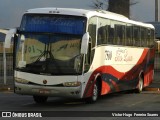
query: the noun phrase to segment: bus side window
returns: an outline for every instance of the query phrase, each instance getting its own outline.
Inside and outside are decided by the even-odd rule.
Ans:
[[[126,35],[125,30],[125,24],[121,23],[122,22],[117,22],[117,24],[115,26],[115,42],[116,40],[115,44],[120,45],[125,45],[125,33]]]
[[[133,45],[132,36],[132,25],[131,24],[127,24],[126,29],[126,45],[128,46],[132,46]]]
[[[101,26],[98,30],[98,36],[97,41],[97,45],[105,44],[106,42],[104,41],[108,41],[105,39],[107,39],[106,35],[106,31],[104,25],[102,28]]]
[[[91,48],[94,48],[96,44],[96,39],[97,35],[95,34],[97,34],[96,29],[97,31],[97,17],[92,17],[89,21],[88,31],[90,36],[88,47],[88,51],[86,55],[85,56],[85,70],[83,71],[87,72],[89,69],[92,62],[94,56],[94,52],[95,50]]]
[[[108,34],[109,32],[108,43],[111,44],[115,44],[115,40],[114,42],[115,38],[115,25],[113,21],[112,20],[108,30],[109,31]]]
[[[148,30],[148,47],[152,48],[154,45],[154,33],[155,35],[154,30],[150,29],[149,29]]]
[[[114,44],[119,45],[120,45],[121,41],[121,34],[120,25],[116,24],[115,27],[115,40]]]
[[[125,24],[123,25],[122,26],[122,45],[126,45],[126,24]]]
[[[154,41],[155,35],[155,34],[154,30],[151,30],[151,40],[150,38],[151,42],[150,47],[154,47],[155,43]]]
[[[133,29],[133,46],[138,46],[139,48],[140,44],[140,27],[136,26],[134,26]]]
[[[88,31],[91,38],[92,46],[92,48],[95,47],[96,41],[96,30],[97,24],[96,26],[97,22],[97,19],[98,18],[94,17],[90,19],[89,22]]]
[[[151,39],[150,36],[151,38],[151,33],[150,29],[146,29],[146,34],[147,40],[146,44],[147,42],[147,47],[150,47],[150,43]]]
[[[146,39],[145,30],[142,26],[141,29],[141,46],[144,47],[146,46]]]
[[[110,23],[111,22],[107,19],[102,18],[98,18],[98,33],[97,37],[98,35],[97,41],[97,45],[106,44],[108,43],[108,27]]]

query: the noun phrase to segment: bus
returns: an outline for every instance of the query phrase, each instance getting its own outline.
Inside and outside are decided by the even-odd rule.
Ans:
[[[97,101],[98,97],[104,95],[115,92],[130,90],[136,91],[137,93],[142,91],[144,87],[148,86],[152,82],[154,73],[154,27],[150,24],[148,24],[131,20],[121,15],[101,10],[91,10],[67,8],[37,8],[35,9],[31,9],[25,12],[22,18],[21,24],[19,28],[9,30],[5,42],[5,46],[6,48],[10,46],[10,37],[14,35],[14,92],[18,94],[27,95],[32,95],[35,102],[40,103],[46,102],[48,97],[66,97],[78,99],[84,99],[90,103]]]

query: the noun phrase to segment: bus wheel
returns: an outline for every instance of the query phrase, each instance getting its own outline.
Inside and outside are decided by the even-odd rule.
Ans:
[[[144,85],[143,78],[141,77],[139,77],[139,80],[138,87],[135,92],[137,93],[141,93],[143,89],[143,83]]]
[[[34,101],[37,103],[45,103],[46,102],[48,97],[44,96],[33,96]]]
[[[93,103],[97,101],[99,94],[99,86],[97,81],[94,85],[93,91],[92,92],[92,96],[86,99],[86,102],[89,103]]]

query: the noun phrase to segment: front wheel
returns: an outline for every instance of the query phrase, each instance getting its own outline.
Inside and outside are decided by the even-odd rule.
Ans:
[[[94,85],[94,87],[92,92],[92,96],[86,99],[86,102],[89,103],[93,103],[97,101],[99,94],[99,87],[97,81]]]
[[[45,103],[47,101],[48,97],[44,96],[33,96],[34,101],[37,103]]]

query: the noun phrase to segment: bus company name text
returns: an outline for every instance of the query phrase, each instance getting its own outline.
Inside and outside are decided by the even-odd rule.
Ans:
[[[125,62],[133,61],[133,57],[128,54],[128,50],[126,49],[117,48],[119,49],[116,51],[115,61],[118,62],[126,61]]]

